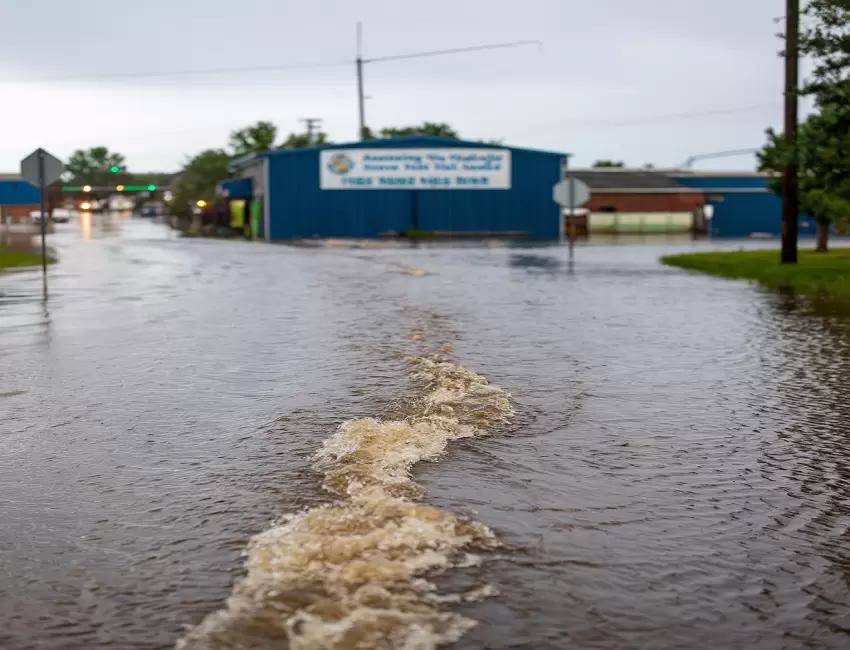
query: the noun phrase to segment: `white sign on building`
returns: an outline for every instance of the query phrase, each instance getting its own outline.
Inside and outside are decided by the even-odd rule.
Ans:
[[[372,149],[353,149],[325,150],[320,152],[320,187],[324,190],[336,190],[359,189],[367,190],[390,189],[418,190],[439,189],[511,189],[511,151],[502,149],[473,149],[467,148],[425,149],[408,149],[376,148]]]

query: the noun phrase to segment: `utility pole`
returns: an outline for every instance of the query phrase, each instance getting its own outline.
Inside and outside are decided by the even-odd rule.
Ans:
[[[796,146],[797,140],[798,114],[799,38],[799,0],[786,0],[785,98],[784,113],[784,135],[786,147],[790,154],[784,171],[782,189],[782,239],[781,262],[785,264],[796,264],[798,257],[798,216],[799,212],[798,195],[798,170]]]
[[[314,130],[318,130],[321,126],[322,120],[321,118],[300,118],[299,121],[304,122],[306,127],[307,133],[307,145],[312,147],[313,141],[313,134]]]
[[[365,111],[365,103],[363,77],[362,38],[362,23],[358,20],[357,25],[356,50],[356,67],[358,91],[359,127],[358,136],[361,141],[366,140]]]
[[[359,140],[365,140],[367,133],[365,118],[365,97],[364,92],[363,69],[364,64],[405,59],[419,58],[469,52],[490,49],[499,49],[530,45],[542,46],[541,41],[518,41],[505,43],[478,45],[474,46],[422,52],[410,53],[366,59],[362,55],[362,23],[357,21],[356,57],[355,61],[358,91],[359,131]]]

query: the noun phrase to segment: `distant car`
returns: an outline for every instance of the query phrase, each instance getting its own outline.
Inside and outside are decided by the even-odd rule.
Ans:
[[[63,208],[57,208],[53,210],[52,216],[55,223],[69,223],[71,216],[70,210]]]
[[[151,206],[144,206],[139,213],[143,217],[157,217],[157,211],[155,207]]]
[[[69,210],[62,208],[57,208],[53,210],[52,217],[54,223],[68,223],[71,217],[71,213]],[[34,211],[29,214],[33,223],[40,223],[41,218],[39,211]]]

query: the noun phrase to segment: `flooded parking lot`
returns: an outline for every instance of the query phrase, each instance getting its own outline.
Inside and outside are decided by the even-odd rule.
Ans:
[[[338,496],[322,487],[340,466],[314,471],[314,456],[340,442],[339,424],[369,420],[433,423],[428,400],[450,406],[458,425],[441,421],[448,452],[412,467],[412,492],[397,491],[401,451],[369,447],[370,476],[389,466],[393,481],[380,484],[390,498],[433,507],[422,520],[467,521],[478,531],[454,550],[479,556],[480,562],[431,562],[442,574],[425,573],[441,594],[479,594],[435,607],[444,618],[427,618],[415,649],[441,639],[432,622],[458,623],[457,648],[845,648],[850,641],[850,475],[848,377],[850,373],[850,312],[790,295],[660,267],[660,254],[700,246],[688,243],[581,246],[571,273],[562,248],[513,246],[309,248],[175,238],[162,225],[126,220],[70,225],[54,237],[61,262],[50,270],[51,300],[44,306],[38,272],[0,275],[0,579],[0,648],[57,650],[170,648],[184,636],[195,647],[286,647],[262,640],[276,626],[260,617],[229,629],[228,646],[187,632],[221,607],[244,575],[246,544],[288,513],[314,512]],[[509,395],[508,411],[480,420],[503,402],[481,401],[476,376]],[[447,364],[424,388],[409,366],[436,355]],[[379,427],[358,437],[390,435]],[[393,610],[393,599],[371,609]]]

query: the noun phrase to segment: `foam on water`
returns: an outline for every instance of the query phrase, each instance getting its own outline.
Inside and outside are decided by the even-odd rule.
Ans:
[[[426,650],[458,639],[475,621],[441,609],[441,603],[473,600],[495,593],[487,586],[465,595],[439,596],[426,578],[431,573],[476,562],[471,552],[498,546],[493,533],[485,526],[414,501],[422,492],[409,473],[418,461],[439,459],[451,440],[481,435],[514,415],[507,394],[478,375],[443,356],[408,357],[412,376],[422,389],[396,420],[368,418],[345,421],[316,454],[315,468],[323,476],[323,487],[341,499],[291,516],[250,541],[247,551],[247,575],[236,587],[225,608],[209,616],[177,644],[179,649],[210,649],[257,650],[261,648],[344,650],[360,648]]]

